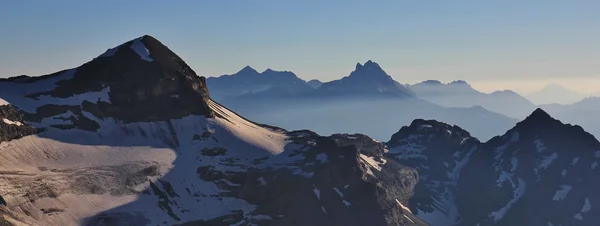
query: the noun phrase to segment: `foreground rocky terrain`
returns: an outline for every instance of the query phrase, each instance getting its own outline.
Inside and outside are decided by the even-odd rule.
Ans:
[[[144,36],[111,49],[89,62],[79,67],[39,77],[23,76],[0,80],[0,175],[0,225],[393,225],[426,225],[411,213],[406,206],[419,179],[417,172],[386,157],[386,148],[380,143],[363,135],[338,135],[323,137],[309,131],[291,131],[251,122],[210,99],[205,79],[200,77],[175,54],[151,36]]]
[[[495,137],[484,144],[459,127],[432,120],[416,120],[409,126],[404,127],[387,142],[389,149],[388,156],[392,156],[402,164],[414,168],[418,171],[420,180],[415,189],[415,194],[409,201],[409,207],[413,213],[431,225],[597,225],[600,220],[600,209],[592,206],[600,202],[600,183],[597,179],[600,174],[598,163],[600,159],[600,142],[580,127],[561,123],[540,109],[536,109],[531,115],[501,136]]]
[[[592,206],[600,201],[598,165],[600,160],[600,142],[580,127],[561,123],[539,108],[504,134],[483,143],[460,127],[433,120],[417,119],[394,134],[388,142],[382,143],[362,134],[336,134],[325,137],[308,130],[290,131],[253,122],[212,100],[204,78],[197,75],[182,59],[153,37],[143,36],[111,49],[82,66],[39,77],[21,76],[0,80],[0,225],[350,225],[598,225],[600,210]]]

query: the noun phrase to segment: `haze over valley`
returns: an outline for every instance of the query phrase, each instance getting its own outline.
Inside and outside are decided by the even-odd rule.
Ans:
[[[407,1],[377,2],[328,1],[320,2],[247,1],[241,2],[91,2],[60,1],[36,2],[17,1],[0,6],[0,107],[0,226],[152,226],[157,225],[190,226],[472,226],[476,225],[595,226],[600,222],[600,74],[599,18],[597,2],[436,2]]]

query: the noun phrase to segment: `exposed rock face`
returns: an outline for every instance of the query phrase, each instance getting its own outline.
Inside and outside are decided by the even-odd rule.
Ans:
[[[279,225],[426,225],[405,207],[418,181],[417,171],[388,159],[384,145],[364,135],[338,135],[323,137],[309,131],[288,131],[250,121],[210,99],[204,78],[198,76],[183,61],[154,38],[145,35],[114,48],[80,67],[40,77],[23,76],[0,80],[0,98],[18,107],[19,111],[9,105],[0,106],[0,128],[9,131],[8,145],[0,145],[0,224],[19,225]],[[35,136],[28,136],[34,128],[26,125],[31,125],[42,130]]]
[[[21,113],[16,110],[13,106],[9,105],[0,105],[0,142],[8,141],[30,135],[34,134],[38,131],[29,125],[25,124]],[[0,202],[1,205],[1,199]]]
[[[198,76],[182,59],[153,37],[147,35],[125,43],[108,51],[95,59],[74,69],[36,78],[27,79],[23,77],[10,79],[6,81],[17,83],[33,83],[39,80],[48,79],[64,76],[55,83],[55,87],[45,91],[25,94],[27,98],[36,99],[43,97],[49,97],[65,99],[97,92],[107,92],[109,98],[101,100],[87,99],[76,104],[81,106],[83,111],[87,111],[100,118],[108,117],[115,118],[128,122],[142,121],[163,120],[183,117],[191,114],[213,116],[206,103],[209,97],[209,93],[206,84],[205,78]],[[66,77],[64,73],[71,73],[72,75]]]
[[[433,121],[416,120],[410,127],[403,128],[387,143],[390,148],[390,155],[395,156],[401,164],[414,167],[418,170],[421,179],[410,202],[410,207],[416,215],[432,225],[594,225],[600,220],[599,216],[600,210],[592,208],[592,204],[600,202],[600,182],[596,179],[600,174],[598,167],[600,159],[600,143],[591,135],[578,126],[565,125],[538,108],[526,119],[502,136],[495,137],[484,144],[470,137],[468,133],[459,128]]]

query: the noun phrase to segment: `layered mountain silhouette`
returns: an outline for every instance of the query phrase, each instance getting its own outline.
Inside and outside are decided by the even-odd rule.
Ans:
[[[289,130],[254,122],[212,99],[209,81],[199,76],[180,58],[157,39],[146,35],[124,43],[78,67],[38,77],[21,76],[0,80],[0,225],[434,225],[596,225],[600,220],[600,211],[593,206],[600,201],[598,175],[600,156],[600,142],[581,127],[562,123],[540,108],[533,110],[520,122],[492,113],[480,106],[444,108],[416,98],[409,89],[395,81],[374,62],[359,64],[349,77],[326,83],[306,94],[292,93],[284,86],[271,85],[264,90],[242,94],[248,100],[270,99],[259,95],[290,95],[276,103],[303,104],[292,112],[279,107],[279,115],[295,113],[311,119],[296,118],[302,125],[331,127],[342,120],[359,127],[373,126],[374,131],[395,128],[390,140],[382,143],[362,134],[337,134],[322,136],[309,130]],[[492,127],[504,134],[482,142],[471,128]],[[248,67],[233,76],[271,76],[274,71],[259,73]],[[349,99],[348,103],[332,97],[320,103],[316,97],[325,94]],[[247,101],[254,108],[275,109],[260,101]],[[332,112],[313,110],[326,107],[341,110]],[[456,81],[453,85],[468,86],[465,81]],[[357,102],[356,94],[369,97]],[[231,84],[244,84],[233,78]],[[513,95],[509,92],[496,95]]]
[[[489,110],[511,117],[521,119],[525,117],[537,107],[534,104],[525,98],[510,90],[496,91],[492,93],[483,93],[473,88],[465,81],[459,80],[444,84],[436,80],[427,80],[408,87],[415,92],[418,97],[439,105],[447,107],[470,107],[476,105],[481,106]]]
[[[401,164],[415,168],[419,172],[420,180],[415,189],[415,194],[410,201],[410,210],[431,225],[595,225],[599,220],[598,210],[591,206],[600,201],[600,193],[596,188],[600,185],[596,178],[599,173],[598,164],[600,160],[600,142],[580,127],[562,123],[540,109],[536,109],[532,114],[504,134],[484,143],[474,138],[466,131],[458,127],[432,120],[415,120],[410,126],[404,127],[387,142],[389,156],[395,157]]]
[[[556,84],[549,84],[540,90],[530,93],[526,94],[526,97],[533,102],[539,105],[548,104],[572,104],[577,102],[589,96],[575,91],[570,90],[560,85]]]
[[[315,94],[319,96],[332,97],[332,96],[351,97],[386,96],[399,97],[413,97],[414,95],[412,91],[403,86],[386,73],[378,64],[370,60],[363,64],[357,63],[354,71],[350,73],[350,75],[337,80],[324,83],[315,91]]]
[[[229,75],[223,75],[219,77],[211,77],[207,79],[207,83],[213,92],[211,95],[215,100],[223,100],[229,98],[234,98],[246,95],[252,95],[257,94],[261,96],[270,95],[273,97],[279,97],[277,93],[272,93],[272,90],[279,90],[283,92],[287,95],[296,94],[301,94],[309,92],[316,89],[305,81],[297,77],[293,72],[285,71],[277,71],[270,69],[268,69],[261,73],[258,72],[249,66],[246,66],[237,73]],[[265,94],[260,94],[261,92],[265,92]]]
[[[378,142],[364,135],[339,135],[324,137],[307,130],[291,131],[252,122],[211,99],[204,78],[197,75],[184,61],[153,37],[143,36],[113,48],[89,62],[75,68],[39,77],[21,76],[0,81],[0,129],[2,133],[0,151],[0,224],[5,225],[426,225],[410,213],[405,206],[418,180],[417,172],[384,156],[385,148]]]
[[[320,87],[323,83],[322,81],[321,83],[321,81],[317,79],[314,79],[309,81],[306,83],[316,89]]]
[[[260,92],[247,94],[233,98],[226,99],[221,102],[235,111],[255,120],[277,125],[292,129],[310,128],[322,134],[353,132],[369,134],[377,139],[385,139],[399,127],[411,122],[414,118],[426,118],[437,119],[460,125],[470,130],[480,139],[488,139],[510,128],[517,120],[488,110],[481,107],[470,105],[463,107],[443,107],[418,98],[410,88],[396,81],[382,69],[381,65],[369,60],[363,64],[357,63],[353,71],[347,76],[340,79],[324,83],[313,91],[294,94],[282,87],[272,87]],[[208,82],[212,94],[220,88],[213,86]],[[487,123],[489,126],[481,126]]]

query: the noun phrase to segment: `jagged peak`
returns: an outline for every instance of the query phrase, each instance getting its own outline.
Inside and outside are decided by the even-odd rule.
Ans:
[[[376,63],[376,62],[369,60],[362,66],[366,67],[375,68],[380,68],[379,64]]]
[[[356,70],[358,70],[358,69],[363,67],[363,65],[359,62],[358,62],[355,67]]]
[[[446,123],[431,119],[414,119],[409,126],[404,126],[397,132],[393,134],[388,144],[392,145],[400,141],[418,134],[422,135],[427,134],[438,134],[442,133],[448,138],[460,138],[461,141],[467,138],[473,138],[472,140],[476,140],[478,139],[472,137],[469,132],[460,127],[456,125],[451,125]]]

